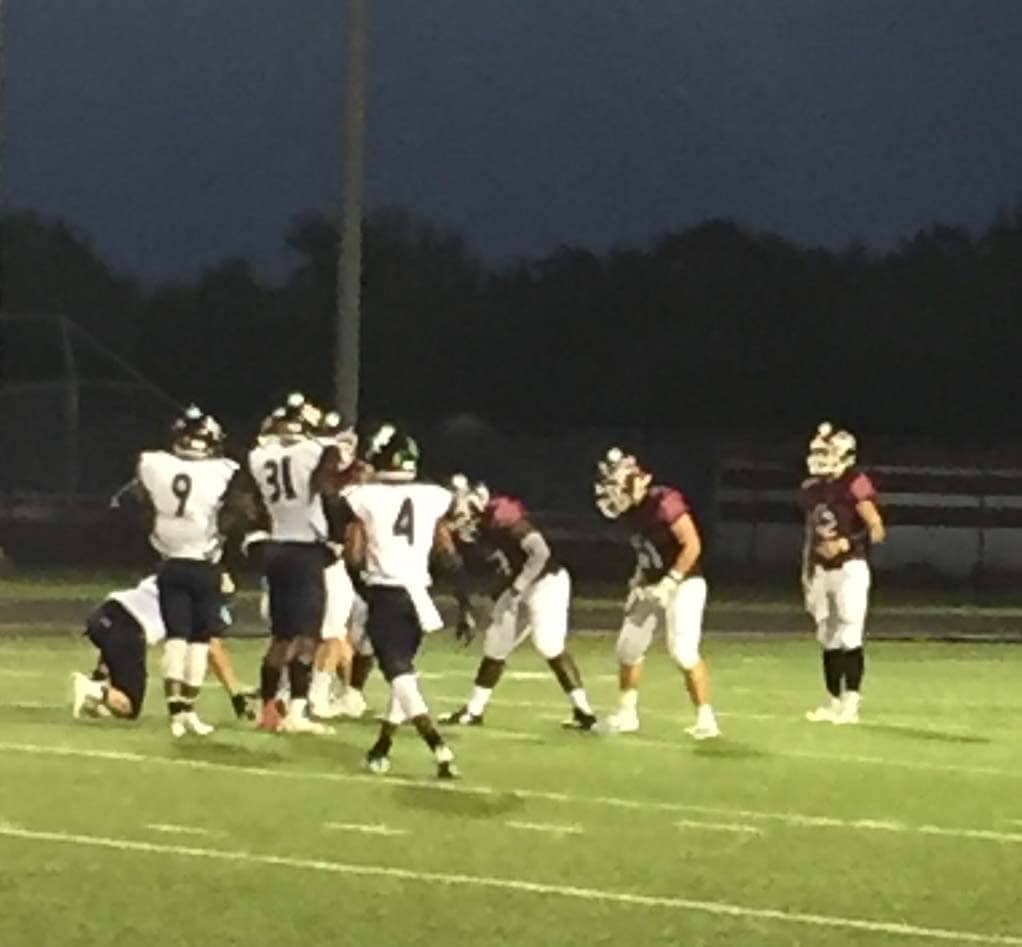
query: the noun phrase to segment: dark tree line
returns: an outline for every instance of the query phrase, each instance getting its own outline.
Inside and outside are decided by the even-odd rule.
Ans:
[[[551,432],[577,426],[708,429],[717,431],[804,430],[823,414],[837,416],[863,430],[982,435],[1021,427],[1019,361],[1022,351],[1022,209],[1002,216],[979,238],[953,227],[933,226],[885,254],[857,246],[838,252],[807,248],[721,220],[662,236],[646,247],[596,254],[568,246],[542,257],[497,267],[483,263],[458,236],[391,209],[374,214],[365,226],[363,393],[364,413],[393,415],[417,423],[467,411],[510,429]],[[68,227],[19,212],[3,220],[4,310],[67,314],[181,400],[195,399],[235,422],[253,424],[271,399],[296,386],[321,399],[329,398],[335,303],[337,232],[323,216],[311,214],[296,219],[285,238],[296,262],[287,279],[275,284],[260,278],[245,260],[229,260],[208,269],[192,282],[148,288],[116,274]]]

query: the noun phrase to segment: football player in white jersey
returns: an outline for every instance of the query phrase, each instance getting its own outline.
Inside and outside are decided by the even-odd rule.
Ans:
[[[237,463],[222,456],[223,432],[216,420],[193,405],[174,423],[170,450],[144,452],[140,457],[136,477],[152,520],[150,543],[163,559],[157,573],[160,609],[167,636],[163,656],[163,673],[172,734],[177,737],[189,732],[204,736],[214,729],[199,718],[193,707],[206,673],[210,639],[220,625],[221,593],[222,516],[233,509],[246,491]]]
[[[166,630],[161,616],[156,575],[145,577],[133,588],[111,592],[86,621],[86,635],[99,652],[99,663],[92,677],[75,671],[71,676],[73,717],[111,715],[118,718],[136,719],[142,711],[147,681],[146,648],[162,643],[166,637]],[[230,698],[235,715],[240,719],[253,719],[246,696],[238,683],[228,651],[218,636],[210,639],[209,664]],[[221,614],[222,629],[232,620],[225,604]]]
[[[390,770],[390,752],[395,731],[406,721],[410,721],[435,757],[438,778],[457,777],[453,754],[437,731],[419,686],[413,663],[424,635],[444,626],[431,597],[429,563],[434,548],[456,559],[453,541],[444,520],[451,507],[454,495],[443,487],[418,481],[418,448],[413,440],[388,423],[379,428],[364,447],[364,458],[375,469],[372,481],[347,488],[343,495],[357,520],[347,530],[346,556],[353,565],[364,568],[365,595],[368,608],[367,631],[379,666],[390,687],[390,698],[377,741],[369,750],[365,761],[372,772],[382,774]]]
[[[249,469],[258,486],[269,518],[269,541],[265,544],[264,571],[269,594],[271,642],[262,664],[260,687],[262,706],[259,729],[322,734],[331,730],[308,717],[308,697],[314,658],[326,614],[326,570],[337,558],[328,543],[328,525],[322,499],[332,469],[338,467],[337,447],[326,447],[314,436],[323,414],[297,393],[290,395],[282,412],[275,412],[273,423],[248,456]],[[286,716],[282,721],[275,701],[283,670],[287,666],[291,695]]]

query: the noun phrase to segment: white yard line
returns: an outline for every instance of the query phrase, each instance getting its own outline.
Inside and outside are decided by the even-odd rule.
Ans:
[[[522,788],[434,782],[391,776],[383,778],[366,774],[301,770],[285,770],[146,755],[137,753],[15,743],[0,743],[0,752],[19,752],[33,755],[66,757],[149,764],[281,779],[370,784],[374,786],[398,786],[428,792],[448,792],[467,795],[502,796],[572,805],[594,805],[640,812],[698,813],[755,820],[777,821],[796,827],[821,827],[848,830],[895,832],[913,835],[968,839],[1001,843],[1022,843],[1022,833],[1000,833],[992,830],[962,827],[915,826],[890,819],[846,819],[784,811],[752,810],[640,799],[582,795]]]
[[[409,830],[392,828],[382,824],[372,824],[350,823],[326,822],[323,827],[331,830],[348,831],[386,837],[403,836],[409,834]]]
[[[0,667],[0,676],[16,678],[40,678],[46,676],[45,672],[37,671],[15,669]]]
[[[298,857],[143,842],[133,840],[50,831],[34,831],[0,822],[0,836],[19,840],[137,853],[257,865],[368,878],[384,878],[443,886],[487,889],[635,907],[656,908],[752,921],[768,921],[827,929],[857,930],[861,932],[963,944],[1005,945],[1009,947],[1022,947],[1022,936],[919,926],[907,923],[751,907],[723,902],[648,895],[591,888],[541,883],[517,879],[424,871],[377,865],[360,865]]]
[[[676,827],[684,829],[698,829],[743,834],[750,834],[759,835],[763,834],[763,829],[743,823],[707,822],[695,820],[681,819],[674,822]]]
[[[153,831],[169,834],[178,834],[202,836],[220,836],[224,834],[221,832],[198,827],[175,824],[154,823],[144,826]]]
[[[541,823],[512,820],[505,823],[508,827],[517,829],[558,835],[571,834],[575,835],[582,834],[584,830],[581,826],[572,824],[568,825],[560,824]]]

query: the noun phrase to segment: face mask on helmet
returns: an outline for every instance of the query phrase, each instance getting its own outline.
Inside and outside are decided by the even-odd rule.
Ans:
[[[299,392],[293,392],[288,396],[284,405],[272,413],[271,437],[275,437],[278,442],[285,444],[293,444],[313,436],[322,421],[322,411],[312,404]]]
[[[407,481],[415,479],[418,471],[419,451],[415,441],[391,424],[384,424],[379,427],[367,441],[363,460],[373,468],[375,479],[385,481]]]
[[[342,469],[348,468],[356,458],[358,443],[358,438],[353,428],[346,424],[339,411],[328,411],[323,414],[316,432],[317,438],[326,446],[336,447],[340,455],[340,465]]]
[[[455,474],[448,482],[454,496],[450,518],[452,530],[462,542],[472,543],[477,540],[481,519],[491,499],[490,491],[484,483],[478,482],[472,485],[464,474]]]
[[[842,474],[856,463],[856,442],[854,436],[846,430],[835,430],[829,422],[824,422],[819,425],[810,445],[806,460],[807,470],[811,476],[834,479]]]
[[[597,466],[597,478],[594,484],[595,504],[602,515],[609,519],[616,519],[640,503],[651,476],[646,474],[638,464],[634,456],[625,454],[618,448],[610,448]]]
[[[223,431],[218,422],[193,404],[176,420],[172,428],[172,451],[176,456],[188,459],[201,459],[213,456],[221,449],[223,441]]]

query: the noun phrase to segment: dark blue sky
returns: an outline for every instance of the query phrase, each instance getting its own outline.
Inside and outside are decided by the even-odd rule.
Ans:
[[[883,247],[936,219],[979,229],[1022,195],[1022,2],[1011,0],[372,0],[369,205],[399,204],[457,230],[490,259],[544,252],[563,242],[601,248],[644,242],[655,233],[724,215],[807,242],[841,245],[855,239]],[[11,204],[65,217],[119,267],[152,279],[181,275],[228,256],[246,255],[279,271],[287,222],[298,210],[331,208],[337,203],[337,116],[343,72],[342,0],[8,0],[7,194]]]

